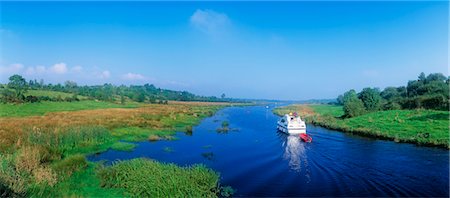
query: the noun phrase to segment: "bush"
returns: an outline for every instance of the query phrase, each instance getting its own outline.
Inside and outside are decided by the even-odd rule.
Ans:
[[[359,99],[358,98],[354,98],[345,102],[344,107],[343,106],[345,117],[354,117],[362,115],[366,112],[365,109],[363,102]]]
[[[34,96],[30,96],[32,95],[28,96],[25,98],[26,103],[27,102],[31,102],[32,103],[39,102],[40,101],[38,97]]]
[[[401,109],[401,105],[396,102],[390,102],[386,103],[383,107],[383,110],[399,110]]]

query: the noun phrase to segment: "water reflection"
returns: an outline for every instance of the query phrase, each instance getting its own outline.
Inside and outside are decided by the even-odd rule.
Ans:
[[[310,180],[310,174],[307,157],[306,152],[305,143],[301,142],[300,138],[296,135],[286,135],[281,133],[280,132],[279,137],[280,135],[283,141],[282,145],[284,149],[283,159],[288,160],[290,169],[294,171],[299,173],[302,172],[302,168],[304,168],[303,172],[304,172],[308,183]]]

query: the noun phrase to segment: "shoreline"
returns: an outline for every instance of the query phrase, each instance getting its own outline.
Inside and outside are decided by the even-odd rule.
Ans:
[[[287,105],[289,106],[278,107],[272,111],[277,115],[283,115],[285,111],[293,110],[294,107],[304,119],[308,123],[328,129],[359,136],[366,137],[383,140],[393,141],[397,143],[406,143],[413,144],[418,146],[438,148],[448,150],[450,150],[450,145],[445,143],[435,143],[430,141],[426,142],[422,142],[418,139],[412,139],[412,136],[408,138],[389,135],[387,132],[379,131],[373,128],[366,128],[349,126],[345,123],[342,123],[346,120],[334,117],[330,115],[323,115],[319,113],[315,112],[311,105]]]

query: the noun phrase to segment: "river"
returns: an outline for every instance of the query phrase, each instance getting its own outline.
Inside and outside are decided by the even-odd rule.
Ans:
[[[221,173],[221,185],[228,185],[236,190],[234,196],[438,196],[449,197],[449,151],[437,148],[420,147],[410,144],[379,140],[351,135],[319,127],[308,125],[307,132],[314,138],[312,143],[301,142],[298,136],[289,136],[276,131],[276,122],[279,118],[271,112],[273,107],[267,108],[263,106],[252,106],[248,107],[228,107],[217,112],[214,116],[204,119],[199,125],[194,127],[193,134],[177,133],[178,140],[150,142],[140,142],[133,152],[124,152],[111,150],[88,158],[92,161],[105,160],[109,162],[117,160],[123,160],[141,157],[146,157],[165,162],[169,162],[184,166],[197,163],[201,163]],[[215,130],[221,126],[222,121],[228,121],[232,129],[227,133],[219,133]]]

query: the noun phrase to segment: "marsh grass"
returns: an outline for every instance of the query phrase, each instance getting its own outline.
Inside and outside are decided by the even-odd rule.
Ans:
[[[44,197],[130,197],[125,190],[120,188],[102,188],[100,179],[96,172],[101,166],[101,165],[94,163],[88,162],[86,167],[82,168],[78,171],[74,172],[71,176],[55,185],[52,189],[48,190],[48,194]]]
[[[114,165],[100,169],[98,173],[101,179],[101,185],[108,188],[118,188],[125,189],[127,193],[135,197],[216,197],[219,190],[218,181],[219,183],[219,174],[210,169],[202,165],[195,165],[187,167],[180,167],[173,164],[160,163],[149,159],[140,158],[131,160],[116,162]]]
[[[111,149],[119,151],[129,151],[127,152],[133,151],[133,150],[136,146],[136,144],[131,143],[127,142],[123,142],[119,141],[120,142],[115,142],[111,147]]]
[[[0,118],[0,191],[4,196],[59,197],[63,196],[88,197],[123,197],[127,192],[118,188],[110,189],[102,188],[94,170],[96,166],[86,161],[85,155],[105,151],[112,147],[116,149],[131,150],[131,143],[116,143],[121,140],[130,141],[143,141],[155,136],[159,139],[174,139],[173,135],[177,129],[184,129],[197,123],[203,118],[222,107],[216,106],[207,107],[199,105],[192,106],[186,105],[149,105],[139,108],[117,108],[47,113],[43,116],[19,117],[6,117]],[[20,113],[13,113],[10,115],[26,115],[35,114],[30,112],[44,112],[34,109],[34,105],[15,107],[17,111],[24,111]],[[203,188],[210,183],[202,183],[197,186],[194,190]],[[198,169],[205,172],[197,174],[207,174],[208,170],[204,169]],[[144,172],[147,170],[136,170],[136,172]],[[182,185],[186,183],[178,183]]]

